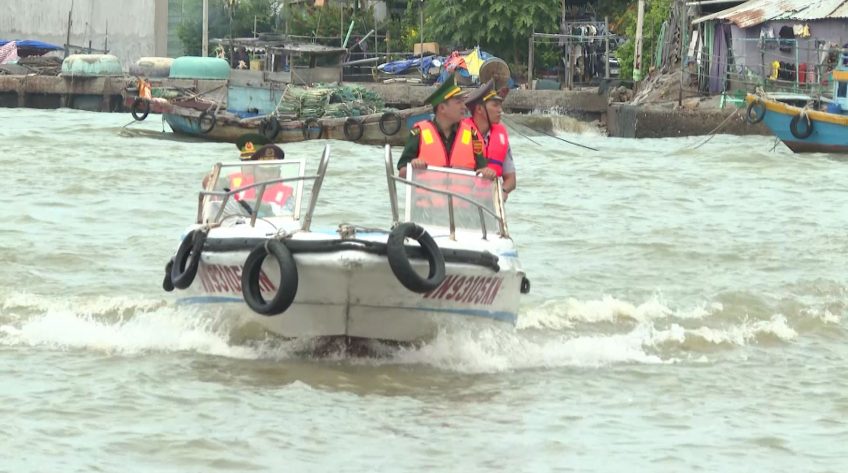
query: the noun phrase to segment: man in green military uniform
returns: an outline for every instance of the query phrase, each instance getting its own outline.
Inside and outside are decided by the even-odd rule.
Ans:
[[[417,169],[423,169],[430,165],[471,169],[475,170],[484,177],[492,179],[496,177],[496,173],[487,166],[487,161],[483,154],[483,142],[477,135],[476,130],[462,128],[458,125],[465,115],[465,95],[456,84],[456,77],[454,73],[424,101],[434,107],[434,119],[417,123],[411,131],[397,166],[400,176],[405,178],[407,164]]]

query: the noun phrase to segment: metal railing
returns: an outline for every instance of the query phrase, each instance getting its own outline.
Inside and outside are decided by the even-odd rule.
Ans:
[[[477,208],[483,240],[487,238],[488,234],[485,221],[485,217],[487,214],[494,218],[498,224],[500,237],[509,238],[509,234],[503,204],[503,193],[500,180],[495,180],[493,184],[496,190],[495,211],[490,210],[478,202],[467,197],[445,190],[421,184],[410,179],[405,179],[394,175],[394,168],[390,145],[385,145],[385,158],[386,172],[393,222],[393,227],[400,222],[396,183],[399,182],[407,185],[411,188],[421,189],[447,198],[447,207],[449,222],[450,239],[456,240],[456,226],[454,210],[454,199],[458,199]],[[477,175],[472,171],[435,167],[428,167],[428,170],[471,177]],[[413,177],[412,167],[408,166],[407,171],[409,178]],[[411,199],[407,199],[407,207],[412,205]]]
[[[837,65],[839,54],[845,50],[841,48],[828,47],[826,42],[816,38],[802,39],[756,38],[732,38],[723,51],[724,57],[720,52],[712,51],[700,39],[698,47],[688,59],[695,69],[688,71],[697,76],[697,84],[700,91],[718,94],[735,90],[752,90],[757,87],[770,91],[801,93],[812,95],[829,94],[831,86],[830,73]],[[778,67],[774,68],[776,62]]]
[[[221,168],[241,166],[254,166],[280,164],[293,165],[298,164],[301,168],[297,177],[269,179],[234,189],[217,191],[211,190],[204,190],[199,193],[196,223],[204,224],[204,208],[209,198],[216,197],[221,198],[221,204],[210,225],[219,226],[225,218],[224,214],[228,204],[232,200],[249,214],[251,227],[255,225],[263,195],[268,186],[279,183],[298,182],[297,188],[291,198],[295,199],[295,207],[291,218],[296,221],[300,219],[301,203],[303,192],[303,182],[311,180],[314,182],[311,191],[309,204],[301,226],[301,231],[309,231],[317,201],[329,161],[330,153],[330,145],[326,144],[324,148],[316,175],[304,175],[304,169],[305,163],[301,160],[293,162],[280,160],[248,162],[230,165],[217,163],[211,175],[213,184],[217,181]],[[255,199],[250,201],[237,199],[233,196],[251,189],[258,189]]]

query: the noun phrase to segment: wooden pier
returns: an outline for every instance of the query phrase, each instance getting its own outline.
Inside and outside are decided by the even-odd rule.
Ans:
[[[0,75],[0,107],[59,108],[70,108],[101,112],[127,112],[122,96],[126,88],[135,86],[135,77],[103,77],[87,78],[55,76],[21,75]],[[504,103],[505,111],[515,113],[539,112],[599,116],[606,113],[607,97],[597,93],[597,88],[577,91],[528,90],[515,89],[511,91]],[[359,83],[364,87],[379,94],[387,105],[399,108],[406,108],[423,105],[425,99],[433,92],[433,87],[419,84],[393,84]],[[182,79],[152,79],[153,87],[175,87],[207,89],[219,86],[221,81],[197,81]]]
[[[125,77],[68,78],[59,76],[17,75],[0,75],[0,107],[23,107],[47,109],[60,108],[71,108],[102,112],[123,111],[122,92],[133,80]]]

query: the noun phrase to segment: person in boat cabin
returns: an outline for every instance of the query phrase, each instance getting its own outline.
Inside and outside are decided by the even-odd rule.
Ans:
[[[484,145],[484,155],[488,161],[488,167],[495,171],[498,177],[502,177],[503,181],[502,187],[505,200],[516,187],[516,172],[510,147],[507,129],[501,122],[503,112],[502,103],[508,93],[509,89],[505,88],[496,91],[494,87],[494,81],[490,80],[467,97],[465,104],[472,116],[463,120],[477,132],[478,136],[482,137]]]
[[[228,191],[248,186],[254,183],[276,179],[280,177],[280,166],[259,166],[242,166],[239,170],[219,178],[216,188]],[[238,139],[236,145],[239,149],[241,161],[284,160],[285,152],[262,135],[256,134],[247,134]],[[281,210],[291,207],[293,203],[289,201],[294,189],[280,182],[267,185],[261,200],[263,206],[268,205],[272,214],[279,214]],[[235,194],[233,198],[237,201],[253,202],[256,198],[255,192],[259,188],[249,188]],[[209,190],[207,186],[211,173],[203,179],[203,186]],[[256,145],[262,145],[257,150]],[[260,214],[263,213],[260,207]]]
[[[433,106],[434,116],[433,120],[423,120],[413,126],[397,165],[400,177],[406,178],[406,167],[410,165],[417,169],[425,169],[428,165],[475,170],[484,177],[491,179],[496,177],[496,172],[488,167],[488,163],[483,154],[483,143],[474,129],[467,124],[460,124],[465,114],[465,95],[456,83],[456,77],[454,73],[424,101]]]

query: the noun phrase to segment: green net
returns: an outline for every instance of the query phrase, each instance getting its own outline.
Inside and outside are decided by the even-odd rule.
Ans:
[[[319,85],[315,87],[301,87],[291,86],[287,87],[277,108],[277,116],[286,119],[300,119],[330,117],[335,118],[354,117],[383,112],[386,108],[383,99],[376,93],[358,85],[332,86]]]

